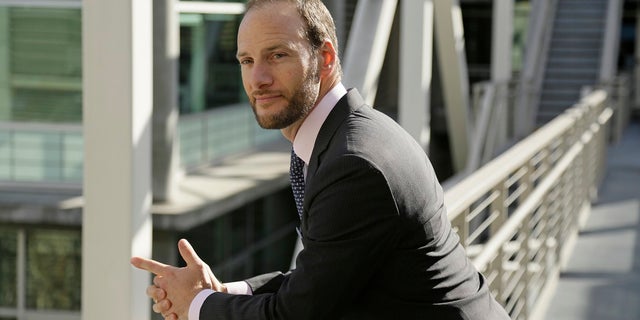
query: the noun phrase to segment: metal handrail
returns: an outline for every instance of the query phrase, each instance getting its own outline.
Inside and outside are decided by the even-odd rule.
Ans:
[[[83,166],[82,154],[83,150],[82,125],[78,124],[51,124],[29,123],[0,122],[0,182],[14,182],[29,183],[34,182],[64,188],[72,186],[79,187],[81,182]]]
[[[231,155],[249,152],[262,145],[284,139],[278,130],[266,130],[259,127],[248,103],[239,103],[194,114],[181,115],[178,121],[178,130],[180,137],[181,166],[188,171],[202,167],[208,166]]]
[[[451,221],[474,263],[485,275],[495,296],[506,307],[513,319],[533,319],[549,289],[552,279],[558,275],[562,260],[568,250],[568,238],[577,234],[579,217],[587,212],[595,189],[603,175],[603,156],[606,147],[608,132],[607,127],[612,114],[606,90],[598,90],[589,94],[567,111],[461,181],[445,191],[445,200]]]
[[[0,185],[5,184],[13,185],[27,183],[35,183],[51,185],[57,188],[80,187],[83,176],[83,148],[84,140],[81,124],[22,123],[15,122],[0,122]],[[179,118],[179,128],[182,168],[187,171],[206,166],[233,155],[252,151],[263,145],[283,139],[279,131],[260,129],[256,123],[250,107],[246,104],[237,104],[191,115],[184,115]]]

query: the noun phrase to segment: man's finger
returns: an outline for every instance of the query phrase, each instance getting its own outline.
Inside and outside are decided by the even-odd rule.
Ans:
[[[160,288],[155,285],[151,285],[146,289],[146,294],[155,301],[159,301],[165,299],[166,297],[166,291]]]
[[[176,314],[174,313],[170,314],[165,317],[165,320],[178,320],[178,318]]]
[[[170,308],[171,308],[171,304],[169,300],[162,300],[156,303],[152,306],[152,310],[156,313],[164,314],[169,312]]]
[[[187,265],[202,264],[202,261],[198,256],[193,248],[190,244],[186,239],[181,239],[178,243],[178,248],[181,255],[187,264]]]
[[[162,275],[166,274],[166,269],[172,267],[165,264],[158,262],[154,260],[138,257],[133,257],[130,261],[133,266],[139,269],[145,270],[158,275]]]

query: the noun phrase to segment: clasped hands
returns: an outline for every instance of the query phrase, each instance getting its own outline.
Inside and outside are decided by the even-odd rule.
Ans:
[[[226,288],[214,275],[209,266],[200,259],[193,248],[187,240],[183,239],[178,242],[179,251],[187,266],[180,268],[158,262],[154,260],[138,257],[131,258],[131,264],[137,268],[148,271],[154,274],[153,284],[147,288],[146,293],[154,302],[153,311],[160,314],[167,320],[187,320],[189,309],[191,302],[198,293],[204,289],[212,289],[219,292],[227,292]]]

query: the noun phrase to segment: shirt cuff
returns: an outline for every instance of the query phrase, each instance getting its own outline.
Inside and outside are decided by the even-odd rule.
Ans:
[[[198,293],[192,301],[189,308],[188,316],[188,320],[199,320],[200,315],[200,311],[204,302],[211,294],[215,293],[215,291],[210,289],[205,289]]]
[[[195,296],[190,305],[188,315],[188,320],[199,320],[200,311],[205,300],[212,294],[216,292],[216,291],[209,289],[204,289],[199,293]],[[233,282],[225,283],[226,288],[228,294],[244,295],[252,295],[252,290],[248,283],[244,281]]]
[[[242,295],[252,295],[252,290],[248,283],[244,281],[236,281],[238,282],[233,282],[225,283],[225,285],[227,289],[227,293],[231,294]]]

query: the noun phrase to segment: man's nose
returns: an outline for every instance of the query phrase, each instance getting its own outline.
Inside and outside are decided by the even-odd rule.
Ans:
[[[273,78],[269,66],[265,64],[259,63],[261,64],[255,63],[252,72],[252,84],[254,88],[263,88],[268,86],[273,83]]]

